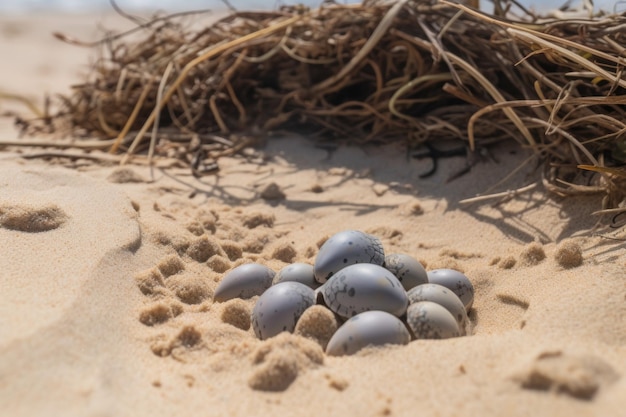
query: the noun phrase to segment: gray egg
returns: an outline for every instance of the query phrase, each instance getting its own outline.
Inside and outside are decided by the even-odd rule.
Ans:
[[[307,286],[298,282],[289,281],[273,285],[262,294],[257,301],[253,309],[251,317],[252,326],[257,337],[262,340],[275,336],[284,331],[293,332],[299,318],[306,309],[314,304],[315,300],[314,295],[314,290]]]
[[[356,315],[345,322],[334,334],[330,340],[326,348],[326,353],[333,356],[350,355],[355,353],[366,346],[378,346],[388,344],[407,345],[410,341],[410,335],[403,322],[393,315],[383,311],[368,311]]]
[[[299,282],[314,289],[318,288],[321,285],[315,280],[314,273],[314,269],[312,265],[304,263],[293,263],[282,268],[274,277],[272,285],[282,282]]]
[[[365,263],[345,267],[331,277],[321,290],[325,304],[336,313],[344,318],[348,318],[365,311],[374,310],[385,311],[399,317],[405,313],[408,303],[406,292],[396,277],[389,271],[381,266]]]
[[[247,263],[239,266],[233,269],[226,274],[216,288],[214,295],[214,301],[221,302],[236,298],[250,298],[256,295],[260,295],[268,288],[272,285],[272,281],[276,273],[266,266],[256,263]]]
[[[418,285],[423,284],[428,282],[427,272],[419,261],[409,255],[403,254],[390,254],[385,257],[385,267],[395,275],[402,284],[406,291]]]
[[[466,275],[458,271],[450,269],[436,269],[427,272],[428,280],[429,282],[441,285],[453,291],[462,301],[467,311],[471,310],[474,298],[474,288],[471,282]]]
[[[335,234],[328,239],[321,247],[314,264],[315,278],[319,283],[324,283],[334,274],[343,268],[349,265],[361,263],[369,263],[379,265],[383,265],[385,260],[384,251],[382,244],[378,238],[363,232],[354,230],[347,230]]]
[[[444,307],[432,301],[420,301],[409,305],[407,312],[407,323],[411,329],[416,339],[445,339],[460,336],[460,331],[456,320],[452,314]]]
[[[447,288],[438,284],[427,283],[414,287],[408,291],[407,295],[411,304],[422,301],[431,301],[441,305],[449,311],[457,321],[461,335],[465,335],[469,322],[466,310],[463,303],[457,295]]]

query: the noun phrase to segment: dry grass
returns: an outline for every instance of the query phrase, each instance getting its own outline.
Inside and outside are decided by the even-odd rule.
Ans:
[[[75,137],[102,138],[102,146],[114,153],[124,153],[124,160],[137,153],[176,156],[196,168],[202,163],[213,166],[221,156],[235,153],[250,143],[250,134],[263,135],[278,131],[300,132],[323,141],[348,140],[358,143],[384,143],[401,140],[411,149],[437,141],[457,140],[475,149],[503,141],[516,141],[522,147],[532,149],[544,162],[544,186],[560,195],[605,192],[605,208],[623,207],[626,194],[625,176],[618,167],[626,163],[626,79],[623,74],[626,59],[626,16],[601,16],[590,19],[549,20],[524,12],[517,20],[503,18],[512,3],[496,2],[497,15],[487,15],[448,1],[373,1],[355,5],[325,4],[315,10],[292,6],[273,12],[237,12],[201,30],[189,30],[183,17],[162,17],[140,28],[142,39],[131,41],[125,36],[110,37],[99,43],[102,54],[87,83],[75,86],[73,95],[63,98],[55,114],[24,125],[30,131],[69,129]]]

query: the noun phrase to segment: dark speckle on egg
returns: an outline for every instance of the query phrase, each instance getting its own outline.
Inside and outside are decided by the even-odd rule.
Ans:
[[[315,278],[318,282],[323,284],[329,277],[348,265],[360,263],[371,263],[377,265],[381,265],[385,262],[384,250],[382,244],[378,238],[363,232],[355,230],[347,230],[335,234],[322,245],[314,263],[314,268]]]

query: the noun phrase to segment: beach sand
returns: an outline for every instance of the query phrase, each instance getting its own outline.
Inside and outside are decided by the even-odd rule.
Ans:
[[[217,174],[195,179],[187,168],[107,164],[84,160],[22,158],[37,149],[7,148],[0,155],[0,409],[9,416],[136,416],[140,415],[273,416],[355,415],[364,416],[623,416],[626,399],[626,299],[624,242],[603,237],[626,238],[624,228],[596,229],[598,218],[589,214],[601,207],[601,196],[559,198],[540,187],[518,196],[463,205],[458,201],[481,194],[530,156],[513,143],[493,149],[495,160],[486,158],[457,180],[446,180],[467,164],[464,157],[445,159],[433,177],[420,178],[432,162],[407,158],[401,146],[343,146],[329,153],[303,137],[272,139],[243,158],[222,158]],[[286,333],[262,342],[255,337],[247,319],[256,299],[213,302],[213,292],[226,271],[244,262],[256,261],[277,270],[291,262],[313,262],[321,241],[344,229],[362,230],[380,237],[387,253],[411,254],[429,269],[446,267],[462,270],[476,287],[471,336],[442,340],[417,340],[405,346],[371,347],[349,357],[326,356],[318,342]],[[84,39],[97,39],[97,23],[103,20],[117,28],[131,25],[109,16],[49,16],[0,19],[0,55],[12,58],[0,65],[0,90],[22,94],[40,101],[44,93],[67,92],[87,68],[91,51],[61,43],[49,35],[56,30]],[[515,189],[539,179],[537,167],[530,162],[496,191]],[[11,118],[0,118],[0,139],[17,139]],[[0,112],[29,112],[20,103],[1,101]],[[274,184],[283,193],[263,193]]]

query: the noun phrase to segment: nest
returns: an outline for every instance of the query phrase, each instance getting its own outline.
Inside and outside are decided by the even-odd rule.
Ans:
[[[356,5],[322,4],[319,8],[287,7],[271,12],[237,12],[206,27],[194,30],[178,17],[161,17],[138,27],[143,38],[130,41],[124,35],[111,36],[100,43],[103,53],[87,82],[74,88],[44,125],[69,128],[75,136],[98,137],[113,152],[123,152],[128,156],[146,149],[150,155],[171,155],[172,146],[183,150],[176,155],[195,168],[214,165],[222,155],[235,153],[250,143],[250,133],[260,136],[280,131],[295,132],[325,141],[348,140],[356,144],[402,142],[411,150],[445,141],[460,141],[474,151],[502,141],[514,141],[524,148],[531,148],[544,163],[543,183],[548,189],[562,195],[604,192],[606,208],[622,207],[626,193],[625,177],[619,166],[626,164],[625,74],[626,16],[615,15],[586,19],[546,20],[528,13],[518,19],[506,18],[508,4],[496,2],[498,13],[490,16],[448,1],[366,1]]]

